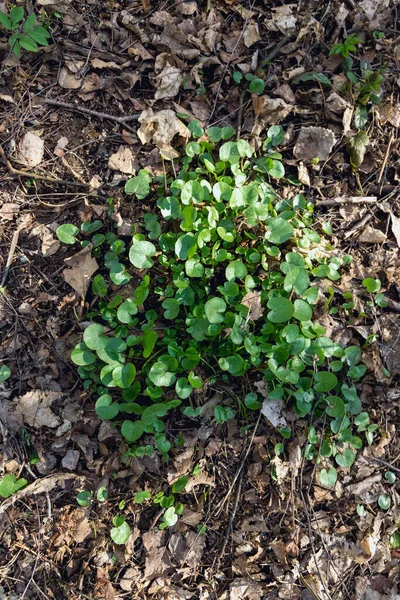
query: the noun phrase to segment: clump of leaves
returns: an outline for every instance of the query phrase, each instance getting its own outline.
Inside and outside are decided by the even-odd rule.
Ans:
[[[187,144],[179,173],[173,178],[157,177],[154,181],[145,170],[127,182],[124,190],[139,201],[154,192],[154,212],[145,216],[143,233],[134,233],[131,238],[120,239],[112,232],[93,234],[93,251],[103,270],[93,278],[94,308],[86,317],[92,320],[71,355],[87,390],[97,395],[96,414],[119,428],[127,446],[126,456],[143,456],[158,451],[166,461],[174,442],[166,426],[168,415],[179,407],[190,420],[200,415],[199,390],[229,382],[232,401],[216,407],[214,415],[218,424],[234,417],[239,407],[246,412],[259,410],[263,399],[254,391],[241,399],[242,379],[265,379],[269,399],[283,399],[302,418],[312,413],[315,424],[327,421],[327,429],[310,426],[305,454],[309,460],[318,456],[341,467],[350,467],[363,443],[363,434],[371,444],[375,427],[363,411],[355,384],[366,372],[358,345],[344,347],[329,338],[323,326],[312,317],[319,298],[318,279],[339,280],[343,259],[333,255],[330,247],[312,227],[313,207],[302,194],[280,200],[271,184],[286,176],[281,154],[277,150],[285,135],[281,126],[270,127],[261,155],[257,155],[246,140],[233,141],[233,127],[203,129],[198,122],[189,123],[194,139]],[[170,496],[160,496],[159,502],[166,511],[162,520],[166,527],[173,523],[181,508],[174,498],[174,488]],[[64,226],[56,232],[67,243],[74,243],[78,236],[92,233]],[[334,486],[336,469],[332,466],[321,473],[321,484]],[[136,501],[146,501],[147,495],[139,495]],[[289,429],[281,434],[290,438]]]
[[[19,58],[21,54],[21,48],[31,52],[37,52],[40,46],[48,46],[48,40],[51,36],[47,29],[41,25],[37,24],[36,14],[32,13],[25,19],[25,12],[23,7],[15,6],[10,10],[9,14],[0,11],[0,23],[7,31],[11,33],[8,42],[12,52]]]

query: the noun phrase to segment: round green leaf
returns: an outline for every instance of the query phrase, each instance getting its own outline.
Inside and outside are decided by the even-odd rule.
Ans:
[[[293,234],[293,226],[286,220],[280,217],[272,217],[267,220],[268,231],[265,235],[267,240],[273,244],[281,244],[285,242],[291,238]]]
[[[283,323],[288,321],[292,318],[294,314],[295,308],[292,302],[284,297],[278,296],[270,299],[267,306],[271,309],[267,316],[269,320],[273,323]]]
[[[135,378],[136,374],[136,368],[132,363],[128,363],[124,365],[119,365],[114,368],[112,375],[113,380],[116,385],[121,388],[128,388],[133,382]]]
[[[126,440],[132,443],[137,441],[140,438],[144,431],[144,427],[142,421],[139,420],[135,421],[125,420],[122,424],[121,429],[121,433]]]
[[[391,497],[385,494],[381,494],[378,498],[378,504],[381,509],[386,511],[387,510],[390,508],[391,504]]]
[[[193,387],[189,384],[188,380],[186,377],[182,377],[177,380],[175,387],[176,392],[179,398],[184,399],[188,398],[192,392],[193,391]]]
[[[134,502],[139,504],[143,504],[145,500],[147,500],[151,498],[151,493],[147,491],[139,491],[141,492],[137,492],[134,497]]]
[[[240,155],[237,143],[233,142],[225,142],[220,148],[219,152],[220,160],[226,162],[233,164],[237,164],[240,159]]]
[[[189,480],[189,477],[185,476],[181,476],[172,486],[172,494],[179,493],[181,493],[185,488]]]
[[[247,364],[245,360],[239,355],[231,355],[233,356],[224,357],[220,358],[218,362],[221,369],[227,371],[235,376],[239,376],[244,374],[247,368]]]
[[[171,385],[175,382],[176,378],[174,373],[169,371],[167,366],[164,362],[160,361],[156,361],[150,369],[149,373],[149,377],[152,383],[157,386],[162,387],[167,387]]]
[[[309,277],[307,271],[303,267],[299,266],[295,266],[290,269],[285,278],[284,283],[284,287],[285,291],[289,292],[293,289],[298,295],[302,295],[309,287]]]
[[[202,185],[196,180],[190,180],[185,183],[182,188],[181,193],[181,198],[182,204],[188,205],[194,203],[199,203],[203,201],[204,197],[204,189]]]
[[[189,256],[189,258],[194,254],[196,246],[196,241],[193,235],[188,234],[184,234],[178,238],[175,244],[175,250],[176,256],[182,260],[186,260]]]
[[[340,397],[336,396],[328,396],[326,399],[327,406],[326,411],[329,416],[333,417],[337,417],[341,416],[345,414],[345,403]]]
[[[156,253],[156,249],[154,245],[150,242],[142,240],[133,239],[133,242],[129,252],[129,259],[132,264],[137,268],[144,269],[151,268],[154,263],[150,257],[154,256]]]
[[[178,316],[180,308],[179,305],[178,301],[174,298],[166,298],[162,303],[162,307],[165,309],[164,314],[164,318],[169,320],[173,320]]]
[[[239,258],[229,263],[225,271],[226,280],[231,281],[235,279],[242,279],[246,276],[248,272],[247,268],[243,262]]]
[[[310,305],[305,301],[301,299],[296,299],[294,302],[294,317],[300,321],[310,321],[312,316],[312,309]]]
[[[335,458],[337,464],[342,467],[347,467],[347,468],[351,467],[355,460],[355,455],[353,451],[352,451],[348,448],[346,448],[343,452],[342,454],[337,454]]]
[[[168,508],[164,514],[163,517],[163,522],[166,526],[171,527],[175,525],[178,519],[178,516],[175,511],[175,509],[172,505],[172,507]]]
[[[77,242],[77,238],[75,237],[79,232],[79,228],[72,224],[65,224],[58,227],[56,231],[56,235],[61,242],[65,244],[73,244]]]
[[[86,328],[83,334],[83,339],[87,347],[91,350],[96,350],[100,348],[104,348],[107,344],[109,340],[106,336],[102,335],[105,329],[101,324],[93,323]]]
[[[91,492],[86,490],[84,490],[78,494],[76,499],[78,504],[83,507],[87,507],[90,505],[91,499]]]
[[[118,308],[117,313],[117,318],[121,323],[130,324],[132,323],[132,315],[136,315],[138,311],[138,308],[135,302],[130,298],[126,299]]]
[[[130,194],[135,194],[138,199],[143,199],[149,194],[150,190],[150,178],[146,171],[140,171],[138,175],[129,179],[125,185],[125,193]]]
[[[389,482],[387,483],[393,484],[395,483],[397,478],[395,474],[391,471],[387,471],[385,474],[385,479]]]
[[[226,310],[227,306],[225,300],[219,297],[214,297],[207,301],[205,305],[205,313],[207,318],[210,323],[217,324],[223,322],[224,318],[223,314]]]
[[[92,288],[93,294],[94,294],[102,298],[106,296],[107,292],[107,286],[106,282],[104,278],[101,274],[98,274],[94,276],[92,283]]]
[[[119,527],[112,527],[110,534],[111,538],[115,544],[120,545],[126,544],[129,539],[131,534],[131,530],[128,524],[124,521]]]
[[[118,403],[113,402],[112,397],[108,394],[104,394],[100,396],[96,402],[95,407],[96,414],[103,420],[109,420],[114,418],[118,415],[119,411],[119,407]]]
[[[250,83],[249,88],[250,93],[255,93],[259,95],[263,93],[265,88],[265,83],[262,79],[255,77],[254,78]]]
[[[332,390],[336,385],[338,380],[335,374],[327,371],[319,371],[315,374],[314,381],[314,387],[315,391],[320,392],[328,392]]]
[[[326,487],[334,487],[336,483],[337,479],[337,470],[333,467],[332,466],[329,470],[323,469],[321,471],[319,475],[320,477],[320,484]]]
[[[97,357],[94,353],[90,351],[84,342],[77,344],[73,350],[71,354],[71,358],[74,363],[80,366],[84,366],[89,365],[95,362]]]

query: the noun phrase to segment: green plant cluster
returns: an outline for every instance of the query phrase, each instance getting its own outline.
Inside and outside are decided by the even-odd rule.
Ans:
[[[172,442],[165,425],[172,411],[182,405],[184,415],[196,419],[201,410],[196,401],[196,391],[228,382],[235,402],[215,407],[215,420],[222,422],[233,417],[238,409],[246,412],[260,409],[262,399],[252,391],[241,397],[242,378],[265,379],[270,399],[284,399],[302,418],[312,412],[315,424],[327,418],[328,428],[322,433],[310,426],[306,456],[311,459],[320,454],[340,466],[350,467],[362,443],[362,433],[370,444],[375,427],[363,410],[354,384],[365,374],[359,346],[343,347],[328,337],[324,328],[312,315],[319,300],[318,279],[339,280],[341,264],[352,259],[335,257],[331,248],[312,227],[313,206],[301,194],[285,199],[279,198],[270,183],[285,176],[282,158],[276,147],[283,141],[284,130],[277,126],[270,128],[262,156],[257,156],[246,140],[231,141],[234,129],[213,127],[204,132],[198,122],[190,122],[193,140],[188,143],[176,178],[152,178],[143,170],[127,182],[124,190],[138,199],[150,198],[155,210],[144,215],[143,233],[133,233],[132,239],[119,239],[113,232],[98,233],[102,222],[84,223],[81,228],[86,236],[91,235],[92,251],[101,265],[101,272],[93,278],[92,289],[99,302],[88,316],[92,320],[71,355],[86,388],[97,395],[96,412],[100,418],[113,421],[128,444],[128,454],[139,456],[158,450],[167,461]],[[57,232],[62,242],[75,243],[80,230],[72,225],[62,225]],[[155,443],[140,444],[139,439],[150,433]]]
[[[334,43],[329,53],[329,56],[334,55],[342,56],[343,60],[340,65],[347,78],[347,83],[340,87],[340,91],[351,96],[355,99],[357,106],[354,112],[353,121],[354,127],[360,131],[368,124],[368,110],[367,105],[370,103],[377,105],[381,104],[381,87],[384,80],[384,74],[386,70],[386,64],[374,69],[366,60],[360,59],[357,55],[359,47],[363,45],[364,41],[355,34],[353,32],[341,42]],[[314,81],[329,88],[333,87],[332,83],[328,76],[322,73],[305,73],[293,79],[293,84],[298,84],[302,82]],[[383,32],[373,32],[372,36],[375,41],[381,39],[384,34],[380,35]]]
[[[37,52],[40,46],[48,46],[48,40],[51,36],[46,27],[37,24],[36,14],[32,13],[24,20],[25,12],[23,7],[15,6],[10,10],[9,14],[0,11],[0,24],[11,34],[8,40],[11,50],[17,57],[21,57],[21,48],[31,52]]]

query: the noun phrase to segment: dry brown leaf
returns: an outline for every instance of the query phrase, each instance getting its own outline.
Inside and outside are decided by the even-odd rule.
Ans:
[[[289,104],[294,104],[295,102],[295,96],[293,91],[289,85],[287,84],[283,84],[274,89],[274,94],[277,96],[281,98]]]
[[[42,235],[42,242],[41,251],[43,256],[46,257],[54,255],[59,249],[61,244],[60,244],[59,240],[55,239],[53,234],[48,227],[43,226]]]
[[[304,185],[310,186],[311,185],[309,173],[307,168],[301,160],[300,162],[297,166],[298,170],[298,180]]]
[[[126,146],[120,146],[117,151],[109,157],[108,166],[110,169],[121,172],[127,174],[134,174],[135,170],[133,164],[133,154],[130,148]]]
[[[272,9],[272,20],[267,21],[266,27],[271,31],[278,31],[285,34],[289,33],[294,30],[296,26],[297,20],[295,13],[297,6],[296,4],[289,4],[281,6]]]
[[[99,90],[103,89],[103,84],[99,76],[95,73],[91,73],[85,77],[80,90],[81,94],[87,94]]]
[[[379,319],[379,326],[382,333],[382,344],[381,349],[382,357],[385,363],[386,367],[393,376],[400,373],[400,315],[396,314],[384,314]]]
[[[39,429],[43,427],[47,427],[54,428],[60,425],[61,421],[54,413],[50,407],[52,403],[60,398],[60,393],[49,390],[45,391],[38,390],[34,390],[28,392],[15,401],[14,409],[16,414],[23,418],[23,421],[31,427]]]
[[[261,306],[261,291],[250,291],[245,295],[241,301],[241,305],[242,304],[248,307],[247,320],[255,321],[259,319],[263,314],[263,309]]]
[[[75,67],[79,65],[79,69],[83,68],[84,64],[84,61],[75,61],[75,65],[69,63],[61,69],[59,74],[58,81],[59,85],[63,88],[72,90],[81,88],[82,83],[82,79],[79,75]]]
[[[147,109],[141,113],[139,119],[140,127],[137,134],[141,142],[145,144],[152,142],[160,148],[169,148],[173,150],[171,143],[175,136],[180,136],[186,140],[190,138],[191,134],[188,128],[181,122],[173,111],[168,109],[154,113],[152,109]]]
[[[95,258],[91,257],[92,244],[90,244],[76,254],[64,260],[69,268],[63,271],[63,276],[66,282],[83,298],[85,297],[91,281],[92,275],[98,270],[99,266]]]
[[[129,66],[130,62],[129,61],[126,63],[122,65],[118,64],[113,61],[105,61],[98,58],[95,58],[90,61],[94,69],[109,69],[122,70],[124,67]]]
[[[390,0],[362,0],[359,4],[370,21],[373,19],[377,13],[380,13],[389,6]]]
[[[266,417],[273,427],[278,428],[282,428],[288,425],[286,418],[282,414],[283,409],[285,408],[285,402],[281,399],[265,399],[261,408],[261,413]]]
[[[161,53],[157,58],[155,63],[154,70],[156,75],[153,78],[153,83],[156,88],[155,99],[172,98],[178,94],[183,81],[183,75],[181,66],[182,62],[174,56],[168,53]]]
[[[290,467],[289,463],[287,463],[281,460],[279,456],[276,456],[272,459],[270,464],[274,466],[276,479],[279,485],[283,483],[283,482],[286,478],[289,472],[290,468]]]
[[[261,37],[259,31],[258,23],[251,19],[247,24],[243,34],[243,40],[246,47],[249,48],[257,42],[261,40]]]
[[[391,212],[390,211],[391,223],[391,227],[392,231],[395,236],[397,244],[400,249],[400,219],[397,217]]]
[[[316,158],[320,160],[327,160],[335,143],[335,137],[333,132],[329,129],[321,127],[312,127],[301,127],[293,152],[294,156],[299,159],[309,161]]]
[[[69,142],[68,138],[66,137],[61,137],[57,142],[56,146],[54,150],[54,154],[59,157],[61,157],[65,154],[64,150],[65,150]]]
[[[372,535],[368,535],[362,539],[358,544],[361,551],[354,557],[354,561],[359,564],[364,564],[370,561],[374,556],[376,552],[377,546],[378,541],[379,543],[379,538],[371,536]]]
[[[44,141],[37,135],[31,132],[27,132],[23,137],[20,143],[20,149],[18,155],[18,161],[23,164],[27,166],[32,167],[39,165],[43,158],[44,150]]]
[[[155,99],[157,100],[165,98],[173,98],[178,94],[183,80],[183,75],[179,68],[170,65],[166,65],[159,75],[155,76],[154,80],[157,90],[155,94]]]
[[[384,243],[387,238],[384,232],[380,230],[376,229],[369,225],[367,225],[364,230],[361,234],[358,239],[359,242],[376,244],[374,243]]]
[[[252,100],[255,116],[255,123],[253,129],[254,134],[259,135],[266,125],[274,125],[280,122],[293,110],[293,106],[288,104],[281,98],[271,98],[267,96],[259,96],[256,94],[252,94]]]
[[[0,208],[0,219],[3,219],[9,221],[13,220],[14,216],[18,214],[20,206],[16,203],[4,203]]]
[[[287,556],[286,545],[283,540],[274,539],[269,545],[270,547],[273,551],[277,559],[284,567],[288,566]]]
[[[166,547],[167,541],[167,537],[164,531],[153,531],[151,530],[142,535],[142,539],[146,552],[146,559],[144,576],[146,580],[151,580],[164,574],[169,571],[172,566]]]
[[[70,515],[71,524],[70,529],[72,536],[77,544],[79,544],[83,542],[87,539],[92,536],[92,530],[88,516],[88,511],[84,508],[75,508]]]

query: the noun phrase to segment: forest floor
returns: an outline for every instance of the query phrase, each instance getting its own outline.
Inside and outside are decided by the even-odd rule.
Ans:
[[[242,3],[231,0],[106,0],[37,0],[16,3],[43,18],[51,34],[48,46],[16,56],[9,51],[7,30],[0,26],[0,145],[0,363],[11,368],[11,377],[0,385],[1,472],[25,478],[28,485],[0,504],[0,599],[75,599],[250,600],[283,598],[293,600],[399,600],[400,516],[400,440],[397,435],[400,425],[400,209],[398,203],[400,184],[400,22],[397,0],[304,0],[297,2],[264,0]],[[233,126],[245,140],[264,140],[269,126],[280,124],[286,131],[283,159],[288,176],[277,183],[282,198],[300,192],[315,204],[315,221],[329,233],[332,247],[355,258],[339,284],[344,295],[359,288],[366,277],[380,280],[389,306],[377,309],[372,318],[331,316],[323,323],[334,339],[362,346],[367,375],[356,385],[364,408],[379,427],[372,443],[361,449],[352,468],[340,468],[337,484],[330,489],[314,482],[315,464],[302,456],[310,419],[295,420],[295,436],[286,441],[263,415],[248,430],[237,418],[221,424],[205,416],[200,427],[176,421],[182,443],[165,465],[158,454],[122,462],[118,433],[96,417],[93,398],[85,391],[70,356],[92,299],[89,292],[85,303],[64,278],[65,259],[74,252],[58,241],[54,231],[62,224],[108,218],[111,197],[118,226],[129,226],[153,209],[151,202],[128,199],[123,191],[126,180],[142,168],[157,176],[172,167],[159,156],[183,148],[178,127],[183,114],[204,126]],[[158,529],[159,507],[130,502],[137,489],[157,494],[181,474],[196,472],[185,492],[185,512],[172,529]],[[351,85],[341,66],[343,56],[329,54],[333,46],[353,33],[361,40],[351,52],[356,82]],[[113,517],[122,499],[132,534],[126,545],[115,545],[109,536]],[[96,490],[103,485],[108,489],[108,501],[79,506],[75,498],[82,489]],[[302,144],[297,140],[300,132],[311,126],[323,128]],[[334,134],[334,145],[326,156],[325,137]],[[354,154],[348,140],[361,140],[361,150]],[[244,75],[256,74],[265,84],[251,83]],[[276,444],[284,442],[285,453],[275,453]],[[0,10],[8,12],[10,4],[2,0]],[[389,497],[390,507],[382,506],[382,497]]]

